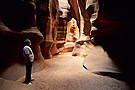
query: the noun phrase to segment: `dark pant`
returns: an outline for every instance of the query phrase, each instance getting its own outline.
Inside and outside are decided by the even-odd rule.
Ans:
[[[26,73],[25,82],[24,83],[28,84],[31,80],[31,72],[32,66],[32,62],[31,62],[27,64],[26,65]]]

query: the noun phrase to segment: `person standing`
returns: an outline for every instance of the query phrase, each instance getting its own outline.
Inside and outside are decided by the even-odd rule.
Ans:
[[[34,55],[32,50],[30,46],[31,46],[31,41],[28,39],[27,38],[24,42],[25,46],[24,45],[23,52],[24,60],[26,67],[26,74],[24,83],[31,85],[32,85],[31,81],[35,79],[33,79],[31,78],[32,64],[34,61]]]

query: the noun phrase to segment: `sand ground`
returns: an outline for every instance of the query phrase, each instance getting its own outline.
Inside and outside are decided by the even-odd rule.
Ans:
[[[92,72],[91,73],[92,69],[98,71],[98,64],[96,64],[92,60],[88,60],[91,58],[86,57],[86,59],[82,57],[78,56],[74,57],[73,55],[72,57],[72,52],[63,52],[56,56],[55,56],[51,59],[49,59],[45,60],[45,68],[41,71],[33,73],[32,72],[32,77],[36,80],[32,81],[32,85],[27,85],[23,83],[24,79],[24,77],[22,77],[15,81],[0,79],[0,90],[132,90],[128,83],[125,82],[117,79],[106,76],[99,75]],[[101,54],[100,58],[106,58],[106,56],[102,55]],[[109,69],[105,69],[105,71],[109,70],[114,67],[112,65]],[[102,65],[99,66],[103,71],[105,66],[101,67]],[[86,65],[87,69],[84,68],[83,65]],[[112,71],[116,70],[115,68],[113,69],[115,70],[111,69]],[[99,52],[100,53],[97,49],[95,49]],[[93,68],[89,67],[92,66]],[[99,59],[99,57],[96,58]],[[107,65],[108,68],[109,65]],[[96,68],[96,69],[94,68],[95,66]],[[102,52],[101,49],[100,51]],[[95,57],[94,59],[96,60]],[[94,48],[93,50],[95,50]],[[92,64],[93,62],[94,64]],[[110,63],[106,63],[108,64]]]

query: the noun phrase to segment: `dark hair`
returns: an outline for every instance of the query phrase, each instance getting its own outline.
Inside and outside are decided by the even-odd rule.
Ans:
[[[30,41],[31,43],[30,39],[26,39],[24,42],[25,45],[29,45]]]

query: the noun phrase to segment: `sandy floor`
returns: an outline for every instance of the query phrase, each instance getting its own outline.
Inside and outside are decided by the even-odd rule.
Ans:
[[[108,72],[117,73],[121,73],[121,70],[117,67],[113,61],[108,55],[106,51],[105,52],[101,46],[94,46],[90,51],[89,55],[85,58],[84,63],[84,64],[90,72]]]
[[[55,56],[51,59],[49,59],[45,60],[45,67],[42,71],[33,73],[32,75],[35,80],[33,81],[31,86],[23,84],[22,82],[24,81],[24,77],[21,78],[16,81],[11,81],[0,79],[0,90],[130,90],[130,88],[126,82],[118,80],[117,79],[105,76],[98,75],[93,73],[89,70],[90,68],[89,66],[87,71],[83,66],[83,64],[87,62],[84,59],[84,58],[77,56],[76,57],[70,56],[73,54],[70,52],[66,52],[64,53],[60,53],[60,55]]]

